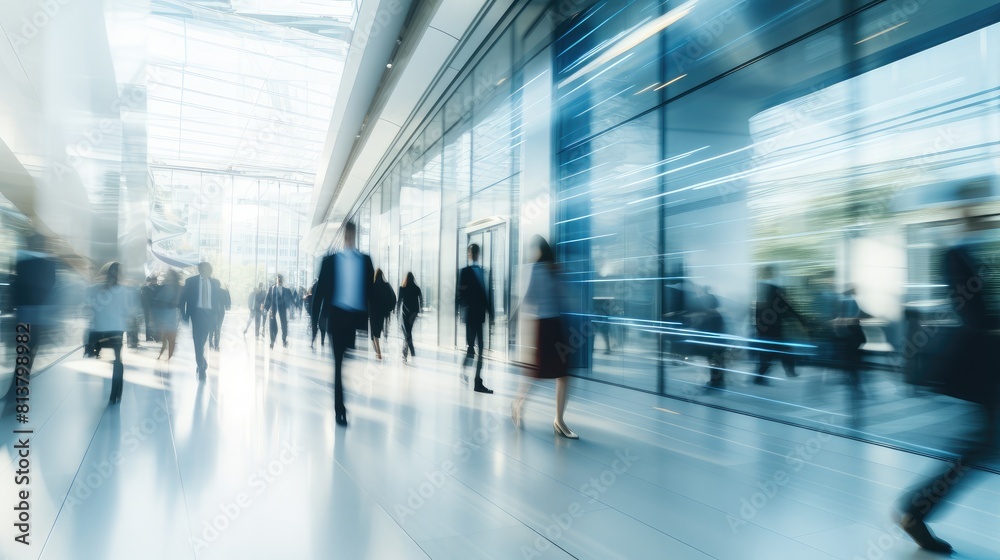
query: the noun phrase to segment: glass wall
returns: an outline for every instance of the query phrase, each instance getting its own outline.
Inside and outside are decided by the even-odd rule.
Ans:
[[[958,219],[968,214],[993,215],[1000,209],[998,103],[1000,31],[998,2],[844,3],[834,2],[631,2],[623,0],[596,3],[560,26],[554,48],[558,218],[554,225],[568,281],[581,285],[573,305],[579,328],[590,334],[588,355],[577,358],[581,376],[860,436],[889,444],[935,451],[941,437],[916,433],[915,424],[947,417],[954,427],[971,426],[969,405],[918,388],[926,310],[946,307],[947,290],[938,271],[942,249],[967,235]],[[860,383],[852,377],[837,346],[847,304],[857,306],[864,335]],[[767,289],[781,289],[793,312],[769,314]],[[986,247],[1000,239],[1000,222],[990,220],[979,226]]]
[[[524,289],[518,279],[529,232],[545,233],[557,249],[568,298],[564,316],[578,341],[569,357],[581,377],[935,453],[941,440],[913,428],[947,419],[956,428],[969,425],[969,407],[921,388],[920,343],[928,310],[942,308],[948,295],[938,272],[941,250],[963,236],[962,216],[1000,213],[1000,2],[985,0],[896,3],[841,1],[740,2],[736,0],[556,2],[522,0],[451,86],[404,150],[356,205],[356,219],[380,224],[366,247],[395,284],[413,270],[427,298],[425,319],[418,327],[419,342],[449,349],[462,344],[454,302],[454,284],[469,242],[482,244],[500,320],[491,335],[492,357],[514,359],[509,350],[521,343],[505,316]],[[857,384],[839,356],[838,327],[846,317],[863,328],[862,371]],[[1000,242],[1000,222],[989,217],[980,227],[986,248]],[[782,293],[791,310],[773,318],[771,293]]]
[[[284,275],[286,285],[292,287],[310,287],[313,277],[311,258],[299,249],[299,242],[308,230],[305,220],[313,186],[294,182],[154,167],[150,217],[153,269],[169,266],[189,268],[204,260],[213,264],[215,277],[229,288],[234,302],[245,302],[250,292],[259,283],[270,284],[278,273]]]
[[[518,255],[516,232],[520,149],[520,93],[514,86],[512,62],[513,33],[507,32],[494,44],[435,111],[396,162],[358,206],[351,219],[361,224],[365,219],[368,206],[377,198],[380,212],[370,218],[379,222],[377,237],[367,238],[360,226],[359,246],[372,255],[375,266],[384,270],[390,283],[397,288],[408,273],[412,271],[423,293],[425,308],[415,328],[416,343],[454,348],[464,345],[464,331],[460,330],[454,298],[458,269],[466,265],[466,245],[475,242],[484,246],[483,264],[490,278],[498,320],[488,338],[489,352],[495,358],[504,359],[507,349],[507,318],[512,286],[510,262]]]

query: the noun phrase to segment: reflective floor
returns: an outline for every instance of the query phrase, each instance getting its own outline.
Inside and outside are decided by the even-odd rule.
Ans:
[[[519,379],[498,364],[487,364],[486,381],[497,394],[479,395],[459,383],[456,356],[419,348],[416,365],[402,365],[394,339],[383,364],[364,352],[348,363],[346,382],[350,427],[334,427],[330,356],[309,351],[303,320],[294,321],[288,350],[240,336],[243,320],[229,319],[221,352],[211,352],[208,382],[197,383],[189,333],[179,333],[179,351],[167,368],[150,347],[126,352],[126,386],[121,406],[109,408],[110,352],[99,360],[71,357],[32,379],[30,421],[30,546],[15,543],[12,508],[6,506],[0,520],[0,558],[91,559],[367,558],[516,559],[536,558],[903,559],[930,558],[889,526],[887,513],[900,491],[937,466],[932,459],[729,412],[593,382],[575,380],[566,421],[582,438],[574,442],[553,436],[553,384],[540,383],[526,405],[524,430],[513,428],[508,409]],[[956,547],[958,558],[998,558],[1000,549],[1000,476],[978,473],[959,482],[968,488],[932,525]],[[0,497],[5,506],[15,499],[15,414],[9,403],[0,418]]]

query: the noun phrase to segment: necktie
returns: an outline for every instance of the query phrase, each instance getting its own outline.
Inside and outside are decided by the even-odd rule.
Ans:
[[[207,281],[203,279],[201,283],[202,288],[201,299],[201,307],[207,308],[209,303],[208,298]]]

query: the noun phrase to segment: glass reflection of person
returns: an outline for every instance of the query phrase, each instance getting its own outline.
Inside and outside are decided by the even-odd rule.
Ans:
[[[615,306],[613,298],[603,298],[599,300],[597,311],[599,316],[596,322],[596,332],[602,337],[604,344],[604,355],[611,354],[615,346],[612,335],[612,319],[615,315]]]
[[[704,287],[704,293],[699,297],[702,309],[697,330],[720,335],[725,333],[725,321],[719,309],[720,305],[717,297],[711,293],[710,288]],[[708,360],[710,368],[710,379],[706,387],[717,389],[725,389],[725,381],[724,370],[726,366],[726,349],[716,341],[710,340],[711,344],[706,345],[705,356]]]
[[[805,327],[805,321],[790,304],[784,290],[773,282],[774,270],[772,266],[767,265],[761,268],[755,311],[755,331],[761,347],[758,352],[759,364],[754,382],[763,385],[767,384],[766,374],[776,358],[780,359],[788,377],[796,377],[794,356],[779,344],[786,340],[785,323],[794,318]]]

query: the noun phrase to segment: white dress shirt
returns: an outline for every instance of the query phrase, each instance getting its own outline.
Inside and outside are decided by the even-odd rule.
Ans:
[[[334,287],[334,293],[331,298],[334,307],[349,311],[362,311],[366,310],[363,285],[364,267],[362,255],[356,250],[348,250],[336,254],[336,275]]]
[[[199,276],[200,279],[199,284],[199,299],[197,307],[200,309],[205,309],[212,310],[212,287],[211,280],[202,276]]]

